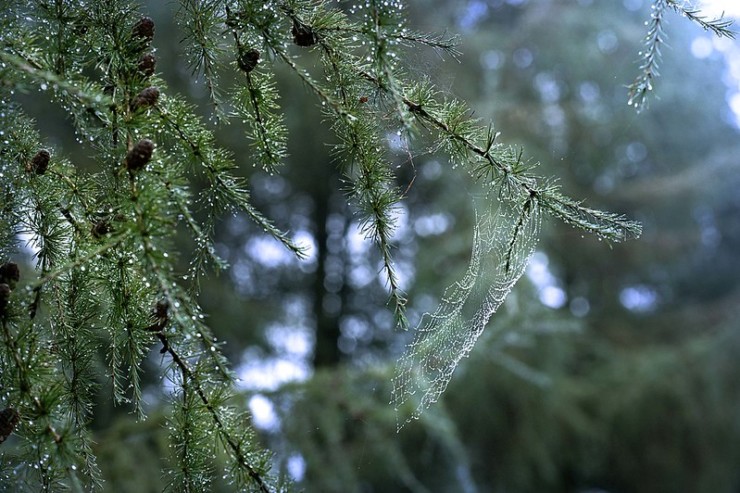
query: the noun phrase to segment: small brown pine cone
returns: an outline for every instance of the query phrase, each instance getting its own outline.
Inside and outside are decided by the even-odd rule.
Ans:
[[[132,34],[134,38],[142,39],[148,41],[146,42],[151,42],[153,39],[155,31],[155,26],[153,21],[150,17],[144,16],[133,26],[132,30]]]
[[[306,47],[314,45],[318,42],[318,37],[310,26],[294,21],[291,32],[293,36],[294,43],[299,46]]]
[[[259,51],[253,48],[251,49],[241,51],[237,59],[237,62],[240,69],[246,73],[251,72],[257,65],[259,61],[261,55]]]
[[[156,303],[155,310],[155,317],[159,319],[168,319],[169,302],[166,300],[160,300]]]
[[[20,279],[20,272],[19,268],[17,264],[13,262],[8,262],[1,265],[0,268],[0,283],[8,284],[12,289]]]
[[[156,58],[153,53],[145,53],[139,58],[138,65],[138,71],[146,77],[150,77],[154,73],[156,65]]]
[[[43,175],[47,171],[50,159],[50,153],[45,149],[41,149],[33,156],[31,160],[26,166],[26,172],[33,172],[39,175]]]
[[[148,139],[141,139],[128,153],[125,160],[126,168],[131,172],[135,172],[143,169],[150,160],[154,149],[154,143]]]
[[[132,103],[132,106],[134,110],[144,107],[154,106],[157,102],[160,94],[158,87],[148,87],[140,92],[134,99]]]
[[[15,409],[11,408],[6,408],[0,412],[0,443],[3,443],[10,435],[13,431],[17,425],[20,419],[20,415]]]
[[[104,220],[102,220],[97,222],[92,226],[91,230],[91,234],[96,238],[100,238],[111,232],[112,230],[110,223]]]

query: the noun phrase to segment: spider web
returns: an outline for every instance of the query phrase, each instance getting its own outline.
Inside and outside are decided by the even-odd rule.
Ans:
[[[459,361],[468,355],[493,314],[497,311],[525,269],[538,241],[541,223],[541,214],[535,199],[531,198],[516,212],[503,205],[493,206],[482,214],[476,213],[471,259],[465,276],[445,290],[441,301],[435,312],[425,314],[416,330],[413,342],[409,344],[398,362],[393,382],[392,402],[398,414],[398,431],[411,420],[419,418],[425,409],[434,404],[445,390]],[[411,399],[416,406],[410,416],[404,418],[401,408]]]

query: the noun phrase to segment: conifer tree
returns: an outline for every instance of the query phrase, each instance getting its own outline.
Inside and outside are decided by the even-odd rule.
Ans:
[[[237,491],[269,492],[290,488],[270,474],[270,454],[257,446],[244,411],[232,403],[234,376],[196,300],[202,275],[229,268],[218,255],[213,241],[215,226],[224,214],[244,213],[299,258],[305,250],[254,206],[237,168],[254,164],[269,173],[280,173],[288,137],[276,83],[279,74],[299,79],[320,106],[338,142],[334,150],[348,187],[347,198],[361,220],[363,234],[377,246],[398,326],[406,329],[405,298],[393,260],[392,238],[403,190],[397,184],[385,144],[387,132],[397,133],[412,147],[419,141],[442,153],[482,191],[470,265],[465,277],[446,291],[442,305],[417,331],[392,383],[401,423],[418,415],[442,394],[459,360],[465,356],[522,273],[536,245],[542,218],[552,217],[614,243],[639,236],[641,226],[618,214],[591,209],[562,193],[553,178],[540,176],[523,150],[504,144],[494,125],[474,118],[471,108],[435,87],[431,80],[413,80],[406,74],[405,50],[431,49],[455,58],[454,38],[416,32],[405,24],[403,2],[394,0],[336,3],[320,0],[180,0],[177,13],[189,63],[207,87],[212,118],[204,122],[192,102],[168,89],[157,70],[156,25],[137,4],[124,0],[81,2],[7,0],[0,22],[0,195],[0,482],[22,491],[83,491],[99,489],[103,481],[93,450],[94,396],[110,389],[112,400],[146,419],[141,388],[145,359],[154,347],[162,354],[160,376],[169,382],[170,469],[167,473],[168,491],[207,491],[215,476],[225,476]],[[79,143],[92,157],[91,167],[72,161],[40,134],[18,95],[40,95],[69,115]],[[655,0],[641,75],[632,87],[631,103],[641,106],[657,72],[663,14],[671,8],[721,36],[731,35],[724,19],[706,21],[696,11],[672,0]],[[217,143],[216,134],[232,119],[244,123],[252,154],[239,157]],[[184,230],[196,241],[194,252],[176,250],[175,235]],[[17,254],[25,241],[34,251],[35,266],[19,265]],[[188,271],[182,272],[175,261],[187,254]],[[236,76],[236,85],[221,82]]]

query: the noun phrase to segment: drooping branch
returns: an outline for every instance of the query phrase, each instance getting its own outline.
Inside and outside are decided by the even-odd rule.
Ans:
[[[670,9],[700,26],[704,31],[709,31],[718,37],[734,38],[735,33],[730,29],[734,22],[722,16],[712,19],[702,16],[699,9],[689,6],[685,2],[678,0],[653,0],[651,7],[650,19],[647,23],[648,31],[643,43],[643,49],[640,53],[639,75],[628,87],[628,104],[635,107],[638,112],[646,108],[648,96],[653,90],[655,82],[659,75],[659,68],[662,58],[662,50],[666,43],[665,24],[666,11]]]

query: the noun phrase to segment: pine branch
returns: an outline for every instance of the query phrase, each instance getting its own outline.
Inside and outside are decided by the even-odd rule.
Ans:
[[[210,415],[219,433],[227,444],[237,461],[238,465],[246,470],[250,478],[257,484],[260,491],[264,493],[269,493],[272,491],[263,475],[247,458],[240,443],[231,435],[217,409],[211,402],[199,381],[183,358],[174,349],[163,332],[159,332],[159,337],[163,345],[163,351],[170,355],[170,356],[182,375],[183,381],[187,381],[193,388]]]
[[[280,108],[277,102],[278,96],[271,72],[264,73],[255,71],[262,54],[255,48],[246,49],[240,40],[239,34],[235,24],[232,31],[235,41],[237,56],[237,64],[246,77],[246,86],[237,92],[234,99],[237,103],[235,110],[245,123],[249,122],[251,129],[250,136],[257,154],[256,159],[268,173],[273,174],[286,155],[287,129],[278,112]]]
[[[516,190],[525,195],[528,199],[535,198],[544,209],[568,223],[604,238],[614,241],[622,241],[640,236],[639,224],[626,220],[624,216],[587,209],[576,202],[559,195],[549,187],[541,187],[527,171],[527,167],[522,166],[521,153],[516,153],[510,148],[501,148],[495,145],[495,133],[489,128],[485,134],[487,136],[485,145],[476,144],[464,131],[466,124],[462,125],[455,115],[460,113],[454,113],[452,118],[445,119],[426,110],[421,104],[405,99],[406,103],[414,114],[423,121],[431,124],[438,129],[448,138],[453,140],[475,156],[483,160],[483,165],[474,166],[474,174],[479,177],[498,174],[501,180],[500,189],[517,195]],[[460,126],[464,127],[462,132]]]
[[[374,0],[370,0],[369,5],[370,14],[367,19],[370,24],[368,31],[373,51],[372,56],[372,69],[376,74],[378,86],[389,95],[395,106],[396,115],[400,120],[407,131],[411,129],[411,118],[403,99],[402,90],[396,74],[396,53],[392,51],[391,46],[392,42],[387,39],[385,31],[395,31],[402,25],[401,18],[402,4],[398,2],[393,2]]]
[[[122,234],[112,238],[107,242],[100,246],[88,252],[83,256],[77,258],[44,275],[37,281],[30,285],[36,291],[46,284],[57,279],[75,268],[89,264],[92,260],[113,249],[123,242],[129,239],[128,235]]]
[[[720,38],[724,37],[730,39],[734,39],[736,34],[731,28],[734,23],[733,19],[725,18],[724,14],[717,18],[709,18],[701,15],[701,10],[686,4],[687,3],[677,0],[666,0],[668,6],[676,12],[684,16],[701,27],[703,29],[712,33]]]
[[[265,107],[271,105],[264,100],[268,94],[273,93],[273,86],[263,83],[259,84],[255,83],[253,75],[247,72],[246,77],[247,81],[246,88],[247,95],[243,94],[240,100],[247,103],[240,107],[241,114],[252,114],[253,129],[252,138],[258,151],[257,161],[261,163],[267,173],[273,174],[286,154],[285,127],[275,119],[274,115],[268,112]],[[267,121],[271,116],[274,121]],[[261,101],[256,97],[259,93]],[[273,108],[278,107],[273,103]],[[248,104],[249,110],[246,109]]]
[[[405,43],[413,46],[418,45],[423,46],[437,50],[442,53],[449,54],[454,60],[463,54],[457,49],[459,36],[440,34],[441,35],[413,31],[407,28],[403,28],[400,32],[390,32],[385,35],[387,39]],[[317,29],[320,35],[323,32],[335,32],[350,35],[361,35],[364,37],[369,37],[369,32],[367,28],[354,25],[355,24],[342,25],[344,26]]]
[[[86,83],[76,83],[53,72],[43,69],[41,65],[29,58],[25,58],[0,50],[0,59],[15,70],[25,74],[35,81],[49,87],[64,99],[70,99],[74,105],[81,105],[94,113],[100,112],[112,104],[112,99],[96,90],[92,84]],[[14,88],[22,88],[22,84],[16,83]],[[6,78],[10,81],[14,79],[11,77]]]
[[[225,48],[219,45],[221,21],[219,16],[222,0],[180,0],[181,9],[177,17],[186,34],[186,39],[190,41],[188,52],[193,73],[203,72],[210,99],[217,117],[222,120],[226,116],[222,108],[223,104],[219,88],[218,62]]]
[[[298,66],[292,58],[284,51],[277,49],[276,53],[313,93],[321,100],[322,104],[327,106],[338,116],[349,121],[354,121],[357,117],[350,112],[342,103],[331,96],[327,90],[323,88],[312,78],[308,72]]]
[[[608,241],[621,242],[639,237],[643,231],[640,223],[628,219],[622,215],[587,208],[580,203],[562,195],[553,187],[549,187],[537,194],[539,203],[550,213],[566,223],[595,235],[600,238]]]
[[[193,158],[201,163],[206,171],[206,176],[211,184],[211,190],[213,200],[209,200],[214,206],[241,210],[247,213],[251,219],[301,259],[305,253],[303,248],[294,244],[287,234],[276,228],[272,222],[266,218],[251,204],[249,192],[244,187],[243,180],[230,174],[229,171],[234,168],[234,164],[222,153],[212,151],[213,142],[211,134],[205,134],[200,130],[199,135],[194,132],[189,132],[181,122],[165,108],[157,107],[161,119],[168,127],[172,129],[189,150]]]
[[[629,87],[628,104],[634,107],[639,111],[645,108],[647,100],[647,94],[653,90],[653,82],[659,75],[658,69],[662,57],[661,46],[665,43],[664,22],[664,18],[667,5],[666,0],[655,0],[652,7],[651,19],[648,25],[648,33],[645,39],[644,46],[644,51],[640,53],[642,60],[640,67],[640,73]]]
[[[637,77],[628,87],[628,105],[635,107],[638,112],[646,108],[648,95],[653,91],[655,81],[659,76],[659,67],[662,57],[661,49],[666,42],[666,36],[664,31],[665,19],[665,12],[669,8],[687,18],[701,27],[706,31],[710,31],[719,38],[724,37],[734,39],[735,33],[730,28],[734,22],[730,19],[725,19],[723,15],[715,19],[708,19],[700,14],[700,10],[693,7],[687,6],[685,2],[678,0],[653,0],[651,8],[651,17],[648,23],[648,32],[645,38],[643,50],[640,52],[641,60],[639,68],[640,73]]]
[[[406,297],[400,287],[391,253],[391,237],[394,230],[393,207],[401,198],[392,184],[392,177],[382,157],[376,154],[380,147],[377,130],[369,130],[364,122],[354,116],[346,90],[340,91],[342,102],[332,97],[322,88],[283,51],[279,49],[275,52],[330,110],[337,116],[335,128],[343,142],[348,168],[357,163],[360,169],[358,183],[353,194],[361,211],[363,224],[361,229],[367,238],[371,238],[377,244],[382,257],[383,269],[389,287],[395,315],[398,325],[403,328],[407,328],[407,320],[405,314]],[[330,45],[324,45],[324,49],[331,54],[336,52]]]
[[[454,160],[464,158],[468,152],[478,159],[478,163],[472,163],[472,174],[477,178],[488,177],[492,185],[498,183],[501,190],[516,197],[522,194],[526,197],[536,198],[545,209],[570,224],[613,241],[619,241],[640,236],[639,224],[626,220],[623,216],[589,209],[558,194],[549,187],[539,187],[535,178],[528,173],[528,166],[524,166],[520,153],[494,143],[498,135],[489,127],[483,132],[467,115],[468,111],[462,106],[453,102],[445,105],[439,105],[434,99],[436,95],[427,85],[417,85],[407,92],[418,99],[414,100],[404,97],[404,102],[410,110],[422,123],[427,123],[454,144],[450,151]],[[369,73],[362,73],[365,79],[377,84],[377,79]],[[485,135],[485,145],[479,145],[474,139],[479,135]],[[461,152],[462,156],[456,155],[455,149]]]

